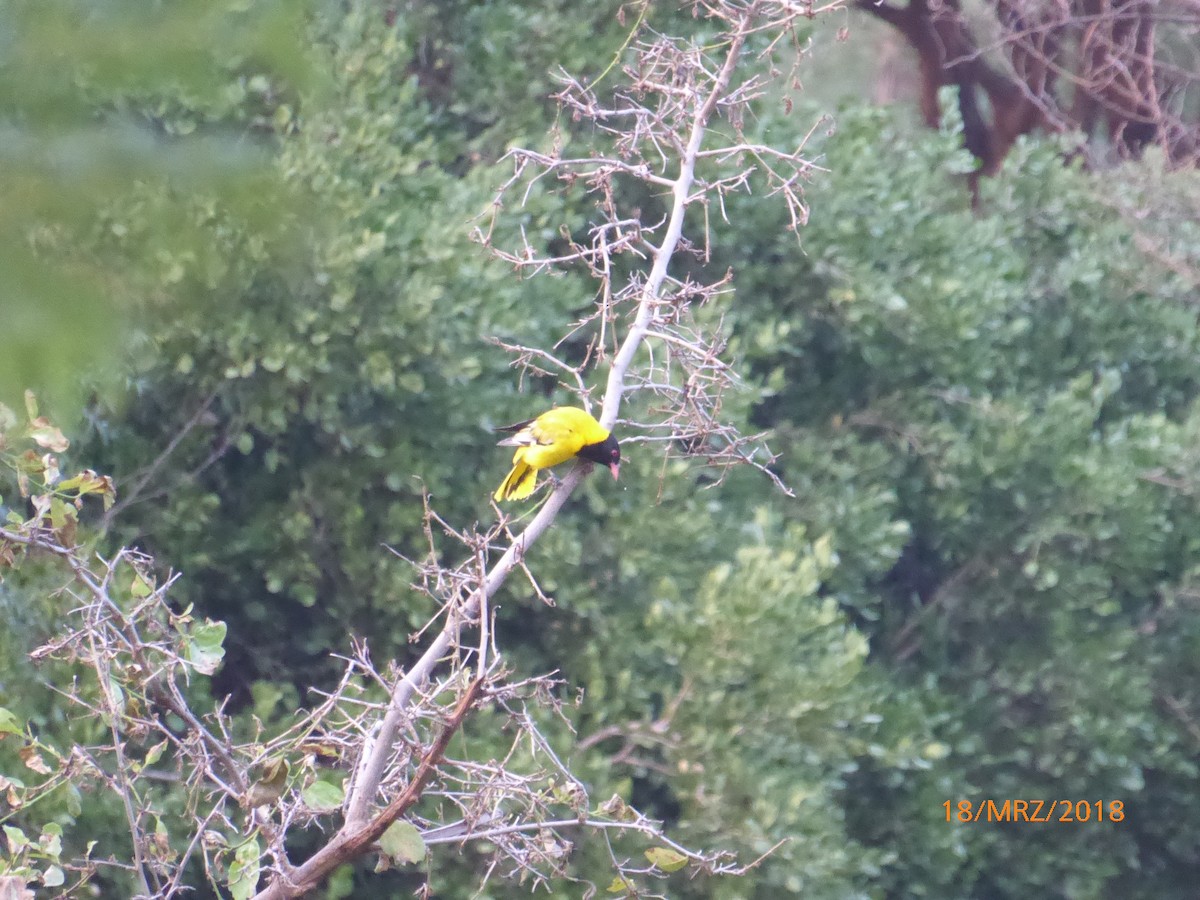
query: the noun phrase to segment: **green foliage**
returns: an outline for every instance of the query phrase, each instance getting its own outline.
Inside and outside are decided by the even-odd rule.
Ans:
[[[243,620],[247,629],[233,628],[227,648],[243,689],[260,673],[302,672],[305,687],[314,671],[332,671],[328,650],[343,645],[347,631],[367,637],[384,653],[396,652],[430,611],[409,592],[410,572],[381,546],[420,555],[423,491],[451,516],[483,514],[486,484],[502,475],[502,456],[488,472],[478,462],[491,454],[490,426],[522,418],[529,406],[517,400],[506,356],[483,341],[481,334],[544,343],[589,300],[581,284],[565,279],[519,283],[469,240],[467,222],[489,204],[499,174],[489,167],[461,175],[447,171],[460,147],[407,69],[418,44],[403,28],[380,36],[366,11],[335,22],[326,45],[329,67],[340,73],[336,97],[285,146],[279,167],[316,194],[342,225],[335,231],[314,228],[307,251],[312,266],[301,272],[253,255],[253,241],[237,233],[226,240],[231,277],[219,327],[204,310],[160,322],[125,423],[105,425],[105,456],[113,468],[130,473],[150,462],[145,450],[178,433],[182,438],[160,487],[170,491],[165,501],[141,507],[136,527],[185,571],[195,600],[221,620]],[[522,225],[531,232],[552,231],[555,221],[536,196]],[[282,614],[295,626],[292,632],[265,627]]]
[[[1173,600],[1192,580],[1197,508],[1191,497],[1198,344],[1193,285],[1139,250],[1139,226],[1098,197],[1091,177],[1063,163],[1054,146],[1021,145],[1003,177],[984,183],[983,214],[967,210],[956,133],[908,139],[880,114],[849,111],[823,147],[834,173],[808,196],[815,211],[799,256],[775,241],[771,265],[742,280],[737,316],[743,350],[766,388],[758,417],[788,434],[783,470],[809,501],[796,515],[816,529],[832,529],[843,563],[831,585],[871,636],[873,667],[886,674],[904,717],[885,716],[881,730],[893,744],[929,728],[943,754],[922,773],[869,760],[846,787],[849,833],[894,855],[879,882],[899,894],[1027,896],[1059,884],[1064,896],[1093,896],[1136,886],[1137,896],[1185,896],[1190,888],[1174,866],[1187,864],[1152,821],[1166,815],[1176,830],[1196,835],[1200,822],[1184,799],[1196,768],[1188,725],[1195,715],[1179,633],[1195,629]],[[1020,797],[1124,800],[1127,809],[1157,810],[1117,825],[1009,827],[949,824],[937,812],[945,800]],[[1194,259],[1200,244],[1174,246]],[[1150,845],[1153,876],[1140,867]],[[1159,624],[1169,608],[1173,627]]]
[[[112,479],[86,470],[64,479],[60,462],[70,443],[58,427],[41,415],[36,397],[26,393],[25,420],[0,404],[0,496],[5,517],[0,527],[0,615],[7,625],[0,635],[0,683],[7,706],[0,710],[0,793],[5,841],[0,847],[0,872],[46,888],[66,887],[95,882],[95,865],[102,856],[112,858],[129,852],[113,835],[121,835],[119,799],[108,790],[96,791],[98,785],[109,784],[90,758],[78,755],[74,748],[102,745],[118,717],[145,699],[123,689],[118,679],[98,680],[95,670],[71,653],[60,655],[59,630],[80,628],[79,618],[71,619],[75,598],[64,586],[64,554],[42,553],[42,541],[89,556],[89,550],[75,548],[80,519],[93,507],[110,508],[114,493]],[[81,715],[63,697],[69,694],[97,715]],[[158,761],[148,753],[146,765]]]
[[[269,137],[290,127],[300,93],[319,88],[303,46],[305,3],[178,2],[152,5],[126,0],[96,4],[64,0],[13,0],[0,8],[0,159],[6,172],[0,192],[0,295],[5,311],[5,327],[0,335],[0,399],[11,402],[25,387],[51,395],[59,408],[78,409],[82,363],[95,373],[118,360],[127,338],[129,317],[144,308],[200,302],[197,283],[211,291],[221,283],[221,247],[211,239],[214,227],[251,230],[259,243],[288,243],[289,213],[303,207],[271,167]]]
[[[539,142],[556,111],[550,96],[560,89],[555,76],[563,71],[592,78],[609,66],[633,22],[619,23],[616,13],[625,5],[617,0],[605,0],[582,7],[570,0],[541,0],[535,3],[480,3],[473,0],[413,3],[399,24],[413,37],[415,54],[411,69],[424,95],[430,100],[442,129],[464,142],[458,152],[493,156],[519,133]],[[657,12],[665,19],[671,15],[670,9]]]
[[[808,546],[800,529],[783,530],[762,522],[760,540],[739,550],[732,561],[710,571],[687,610],[677,637],[686,696],[674,724],[681,738],[669,756],[686,832],[695,832],[708,845],[738,847],[741,858],[752,859],[784,841],[753,878],[754,896],[844,897],[853,894],[858,878],[878,860],[848,839],[835,798],[877,716],[877,696],[862,673],[868,646],[863,636],[847,624],[833,599],[819,597],[820,584],[835,565],[828,534]],[[747,896],[746,886],[733,880],[716,889],[715,896]]]

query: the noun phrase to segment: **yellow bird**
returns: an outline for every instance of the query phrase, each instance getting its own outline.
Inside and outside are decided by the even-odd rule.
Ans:
[[[572,407],[556,407],[531,420],[497,429],[506,432],[514,432],[512,436],[499,442],[499,446],[516,446],[512,469],[494,495],[496,501],[525,499],[533,492],[539,470],[554,466],[576,456],[607,466],[617,480],[621,455],[618,443],[600,423],[584,410]]]

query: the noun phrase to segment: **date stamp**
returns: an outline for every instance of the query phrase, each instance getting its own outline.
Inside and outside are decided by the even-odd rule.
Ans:
[[[1025,823],[1038,824],[1051,823],[1074,824],[1090,822],[1122,822],[1125,818],[1124,803],[1120,800],[1043,800],[1011,799],[998,799],[946,801],[942,804],[947,823]]]

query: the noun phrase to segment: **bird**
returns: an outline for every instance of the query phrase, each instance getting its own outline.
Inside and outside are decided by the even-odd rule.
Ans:
[[[618,442],[596,419],[583,409],[572,407],[555,407],[530,420],[496,429],[503,432],[511,432],[512,436],[500,441],[498,446],[514,446],[513,467],[493,496],[496,501],[525,499],[534,491],[539,470],[557,465],[575,456],[607,466],[616,480],[619,476],[621,454]]]

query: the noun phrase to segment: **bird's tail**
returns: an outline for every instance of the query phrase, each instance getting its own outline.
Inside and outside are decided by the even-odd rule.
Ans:
[[[522,462],[517,462],[494,494],[494,498],[497,502],[505,500],[521,500],[526,498],[533,492],[537,479],[537,470]]]

